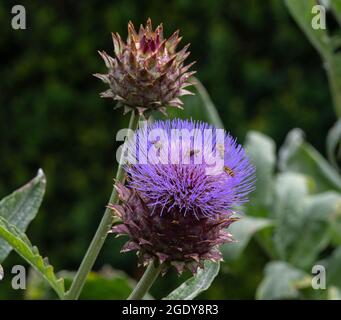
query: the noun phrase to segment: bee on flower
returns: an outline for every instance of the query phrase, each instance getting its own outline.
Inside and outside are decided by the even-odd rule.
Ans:
[[[150,123],[137,130],[133,139],[136,143],[127,143],[127,147],[136,153],[137,161],[124,166],[127,176],[127,184],[116,183],[116,187],[122,204],[113,204],[109,206],[123,223],[113,226],[112,232],[119,235],[128,235],[130,239],[122,248],[122,252],[137,250],[141,265],[147,265],[152,261],[163,266],[163,273],[170,266],[174,266],[179,274],[185,269],[195,273],[205,260],[220,261],[222,257],[219,246],[233,240],[227,228],[237,219],[234,215],[235,208],[245,203],[248,195],[254,188],[255,171],[241,145],[237,144],[236,140],[222,130],[201,122],[178,120],[169,120]],[[154,130],[163,132],[158,141],[162,147],[159,156],[159,163],[154,157],[148,158],[155,143],[148,138]],[[180,140],[172,141],[176,136],[172,131],[185,129],[193,133],[188,141]],[[211,160],[217,157],[222,160],[221,166],[213,170],[207,170],[211,165]],[[180,154],[180,160],[175,163],[163,161],[162,157],[171,157],[175,154]],[[218,142],[218,129],[223,131],[223,140]],[[147,141],[147,144],[139,144],[139,141]],[[211,135],[205,135],[205,131],[210,131]],[[143,164],[138,161],[144,159]]]

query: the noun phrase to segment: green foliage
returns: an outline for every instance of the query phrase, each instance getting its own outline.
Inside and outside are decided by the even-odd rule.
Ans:
[[[44,279],[48,282],[58,295],[62,299],[64,295],[64,280],[61,278],[58,279],[54,274],[53,267],[49,264],[47,259],[42,257],[39,253],[38,248],[32,245],[26,235],[19,230],[15,225],[10,224],[7,220],[0,216],[0,237],[4,240],[21,256],[33,267],[39,272]]]
[[[0,201],[0,217],[7,221],[7,223],[13,225],[21,232],[25,232],[29,224],[35,217],[41,204],[45,192],[46,180],[43,172],[39,169],[37,176],[25,185]],[[4,240],[0,238],[0,263],[3,262],[11,250],[11,246]]]
[[[334,105],[335,111],[338,117],[341,117],[341,56],[338,51],[340,44],[340,38],[338,34],[333,37],[331,30],[327,30],[323,28],[313,28],[312,25],[314,17],[313,7],[319,3],[315,0],[304,0],[300,1],[292,0],[285,0],[286,4],[291,14],[304,32],[309,40],[320,54],[326,65],[326,69],[329,80],[334,101]],[[329,2],[332,8],[332,12],[335,16],[339,24],[341,23],[341,8],[339,0],[330,0]],[[319,14],[317,11],[315,15]]]
[[[299,284],[303,279],[309,287],[310,283],[310,279],[309,275],[300,270],[299,270],[284,262],[275,261],[268,264],[265,269],[265,274],[264,278],[258,288],[256,296],[259,299],[292,299],[299,298],[300,294],[299,289]]]
[[[32,245],[24,232],[30,223],[35,217],[41,204],[45,190],[46,182],[45,176],[42,170],[39,170],[37,176],[25,185],[0,201],[0,262],[4,261],[8,254],[13,249],[32,266],[37,270],[40,274],[51,286],[56,292],[61,299],[64,295],[64,284],[63,279],[59,279],[54,275],[53,267],[49,264],[47,259],[42,257],[39,253],[38,248]]]
[[[196,275],[195,275],[183,283],[176,289],[170,293],[167,297],[163,298],[166,300],[191,300],[193,299],[202,292],[208,289],[211,285],[213,281],[218,274],[220,268],[220,264],[215,262],[207,261],[205,263],[204,269],[199,269]]]
[[[184,96],[182,99],[186,107],[182,110],[183,109],[175,109],[173,108],[167,111],[168,116],[158,113],[154,115],[155,118],[164,120],[168,118],[193,119],[204,121],[219,128],[224,128],[222,121],[212,100],[207,91],[198,78],[192,77],[189,81],[194,84],[191,90],[194,95],[188,96]]]
[[[190,61],[198,61],[193,68],[211,96],[227,130],[242,141],[249,129],[262,131],[279,143],[292,127],[301,127],[319,151],[323,149],[326,131],[334,120],[327,84],[319,58],[290,17],[283,2],[276,0],[251,1],[173,1],[163,2],[152,0],[142,5],[139,1],[102,1],[91,1],[55,2],[24,1],[27,12],[27,31],[16,31],[11,28],[11,4],[7,1],[0,2],[0,24],[3,32],[0,41],[2,60],[1,68],[0,121],[1,151],[0,158],[0,198],[29,178],[41,166],[49,178],[48,191],[39,215],[28,231],[32,243],[39,243],[43,252],[48,252],[56,268],[76,269],[91,239],[110,194],[116,165],[115,152],[119,145],[114,138],[119,129],[127,126],[128,119],[113,110],[112,101],[99,98],[99,93],[105,89],[105,85],[90,75],[106,69],[96,50],[105,49],[109,54],[113,49],[110,32],[117,31],[126,37],[126,23],[130,20],[137,24],[144,22],[149,15],[155,23],[164,22],[166,36],[179,28],[183,37],[180,47],[188,42],[192,43]],[[135,256],[119,254],[120,242],[109,239],[94,268],[99,269],[107,260],[130,274],[136,274]],[[182,117],[202,119],[204,115],[196,106],[200,99],[199,95],[187,98],[184,112],[179,113]],[[15,258],[9,257],[5,262],[11,265]]]
[[[197,78],[193,78],[192,84],[193,83],[196,90],[196,92],[200,97],[205,107],[203,111],[205,115],[206,121],[218,128],[224,128],[223,122],[222,121],[213,102],[212,101],[206,89],[202,84]]]
[[[245,148],[252,162],[255,165],[257,173],[256,187],[255,191],[251,194],[249,210],[257,209],[254,213],[263,216],[269,215],[269,210],[271,209],[271,205],[274,189],[273,177],[276,163],[275,144],[272,139],[258,132],[252,131],[246,135]]]
[[[80,299],[85,300],[101,299],[103,300],[122,299],[126,299],[136,284],[134,280],[129,278],[125,273],[115,270],[108,266],[104,266],[99,272],[91,272],[88,276],[85,284],[80,296]],[[54,297],[51,289],[34,270],[30,270],[28,281],[27,289],[25,293],[25,299],[50,299]],[[69,287],[75,274],[74,272],[62,271],[57,274],[65,280],[65,286]],[[150,300],[154,298],[149,295],[144,298]]]
[[[119,146],[113,142],[116,131],[125,126],[127,119],[112,111],[113,105],[109,100],[100,100],[97,93],[103,90],[103,84],[91,78],[91,74],[105,69],[96,53],[97,49],[112,50],[110,31],[119,31],[124,38],[126,21],[143,22],[150,15],[156,23],[164,21],[167,35],[179,27],[186,41],[192,43],[192,60],[197,60],[198,75],[213,98],[198,95],[186,98],[184,112],[173,111],[171,115],[210,121],[217,123],[203,107],[201,97],[210,105],[214,100],[226,129],[241,138],[251,129],[246,138],[247,149],[257,168],[257,188],[245,210],[246,216],[231,228],[238,243],[223,248],[228,262],[221,264],[221,271],[210,289],[200,294],[204,298],[252,298],[259,283],[257,298],[305,298],[305,293],[299,290],[306,285],[311,266],[322,259],[331,272],[328,298],[340,298],[339,271],[341,267],[338,247],[341,243],[340,180],[337,170],[330,166],[319,152],[324,145],[326,132],[333,121],[327,84],[320,60],[291,20],[282,1],[272,0],[253,2],[243,0],[226,3],[222,1],[172,1],[165,3],[152,0],[141,10],[141,3],[129,1],[96,1],[68,3],[68,10],[64,10],[64,3],[27,3],[29,29],[25,33],[10,29],[10,3],[0,3],[0,22],[3,27],[0,42],[4,62],[1,66],[0,131],[2,139],[0,193],[5,194],[9,188],[22,182],[39,166],[43,167],[49,178],[49,190],[40,214],[30,230],[30,237],[34,243],[40,243],[44,252],[49,252],[57,268],[76,269],[99,221],[102,210],[109,196],[114,174],[114,150]],[[317,1],[286,0],[291,12],[322,57],[327,68],[335,103],[339,107],[340,65],[339,40],[328,31],[312,31],[309,24],[312,16],[309,6]],[[8,242],[45,276],[58,293],[62,294],[61,284],[54,276],[51,267],[44,264],[23,233],[36,212],[27,213],[25,206],[14,215],[17,220],[2,221],[1,229]],[[123,276],[105,277],[91,272],[81,298],[124,298],[131,289],[130,280]],[[96,269],[109,260],[116,266],[137,277],[134,255],[119,255],[120,240],[109,239],[99,258]],[[180,286],[184,298],[191,298],[210,286],[220,267],[211,265],[200,277],[209,280],[201,282],[199,276]],[[275,147],[292,127],[301,127],[317,149],[306,143],[300,133],[294,140],[290,134],[276,159]],[[335,150],[340,137],[334,130],[328,144],[329,155]],[[340,22],[340,1],[331,1],[331,9]],[[0,239],[0,257],[4,258],[9,252],[9,246]],[[32,291],[26,298],[54,297],[48,294]],[[24,201],[38,200],[44,194],[41,188],[33,198],[29,197]],[[159,296],[164,296],[167,288],[160,286]],[[264,281],[260,271],[267,261]],[[65,274],[67,286],[71,279]],[[275,171],[277,162],[281,174]],[[13,261],[10,256],[5,263]]]
[[[331,163],[334,167],[335,169],[340,170],[340,169],[337,162],[337,158],[340,158],[341,154],[341,144],[340,146],[341,138],[341,119],[339,119],[329,131],[328,133],[327,140],[327,150],[328,158]],[[334,155],[337,154],[337,156]]]
[[[338,299],[340,285],[337,281],[341,264],[339,257],[340,247],[336,248],[331,256],[324,260],[328,268],[328,283],[331,287],[327,295],[319,295],[310,293],[312,277],[308,273],[328,246],[334,243],[339,244],[341,231],[340,225],[341,205],[341,178],[337,171],[326,161],[320,153],[304,140],[303,132],[297,128],[288,133],[285,143],[279,150],[278,165],[280,172],[275,173],[276,163],[275,144],[271,138],[257,132],[252,131],[248,133],[245,146],[249,156],[256,168],[257,181],[256,190],[251,197],[251,204],[243,209],[248,213],[243,219],[230,227],[230,232],[235,236],[236,244],[227,244],[221,247],[225,260],[235,273],[237,263],[251,238],[255,238],[260,246],[270,258],[275,259],[266,265],[264,279],[260,282],[255,296],[260,299],[302,298],[306,293],[307,297]],[[338,129],[334,128],[331,135],[331,149],[335,148],[338,135]],[[307,293],[299,290],[308,288]]]
[[[328,0],[327,4],[330,6],[338,22],[341,23],[341,1],[339,0]]]
[[[259,231],[265,228],[273,226],[273,221],[269,219],[252,217],[250,216],[243,216],[241,220],[234,223],[229,227],[229,231],[237,242],[234,244],[226,244],[222,246],[222,251],[225,261],[231,261],[237,259],[244,250],[251,238]]]
[[[314,17],[312,13],[312,8],[319,3],[315,0],[305,0],[301,1],[289,0],[285,0],[287,6],[290,12],[305,33],[307,37],[315,47],[324,57],[328,57],[331,53],[332,47],[331,41],[326,30],[322,28],[318,28],[316,29],[312,28],[312,18]]]
[[[253,158],[256,168],[260,167],[261,170],[256,172],[257,178],[261,175],[267,174],[268,183],[274,186],[270,202],[267,206],[271,210],[264,210],[264,205],[261,200],[263,188],[267,188],[267,184],[258,183],[259,191],[253,196],[259,199],[250,203],[245,209],[248,216],[244,217],[245,223],[240,223],[235,233],[235,239],[241,243],[235,249],[225,248],[232,252],[236,250],[241,257],[245,248],[244,241],[253,237],[270,258],[281,261],[269,261],[265,269],[265,275],[259,286],[256,297],[262,299],[299,298],[305,297],[314,298],[324,298],[328,296],[312,294],[300,289],[311,288],[311,271],[313,266],[319,263],[319,259],[324,258],[327,276],[327,284],[340,289],[341,284],[334,279],[339,279],[339,270],[341,270],[340,247],[334,247],[333,244],[339,245],[340,224],[341,206],[341,195],[339,185],[340,177],[331,165],[309,144],[305,141],[301,132],[297,130],[289,133],[284,145],[280,150],[278,161],[281,171],[274,174],[262,171],[262,165],[269,157],[269,145],[265,143],[255,144],[254,148],[257,152]],[[258,223],[261,227],[257,230],[257,222],[260,216],[266,221],[265,226],[271,221],[274,227],[262,229],[262,223]],[[249,218],[256,219],[253,225],[255,229],[251,232]],[[326,257],[326,252],[333,248],[333,254]],[[264,142],[270,139],[259,135]],[[239,222],[235,222],[236,228]],[[254,231],[259,231],[256,235]]]
[[[338,173],[321,155],[318,151],[304,141],[303,132],[299,129],[295,129],[290,131],[283,146],[281,148],[279,152],[279,168],[283,171],[287,171],[301,173],[314,178],[315,183],[314,187],[318,192],[327,191],[333,189],[341,191],[341,179]]]

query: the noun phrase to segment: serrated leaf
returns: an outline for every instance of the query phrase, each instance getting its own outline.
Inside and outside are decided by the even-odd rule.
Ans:
[[[269,219],[244,216],[240,220],[232,224],[229,228],[229,232],[232,234],[233,238],[236,242],[234,243],[228,243],[221,246],[221,250],[223,254],[225,261],[231,261],[237,259],[243,251],[254,234],[261,230],[265,228],[273,225],[273,222]]]
[[[11,224],[5,219],[2,217],[0,217],[0,237],[6,241],[17,253],[21,256],[34,268],[38,271],[41,275],[50,285],[53,288],[60,298],[63,298],[64,294],[64,283],[63,279],[57,279],[53,271],[53,267],[45,262],[43,258],[39,253],[37,248],[32,246],[26,235],[22,232],[15,226]]]
[[[204,269],[199,269],[196,275],[192,277],[183,283],[166,297],[165,296],[164,300],[191,300],[193,299],[202,292],[208,289],[219,272],[220,267],[220,263],[213,262],[209,261],[205,261]]]
[[[341,190],[341,178],[337,171],[326,161],[318,151],[309,144],[304,141],[304,133],[299,129],[294,129],[289,132],[285,141],[279,152],[279,167],[281,171],[286,171],[295,172],[307,175],[313,178],[315,182],[316,191],[320,192],[332,190]]]
[[[265,275],[258,288],[256,294],[256,299],[265,299],[269,300],[280,299],[292,299],[299,298],[300,295],[299,290],[303,283],[308,287],[311,283],[311,277],[303,271],[298,269],[287,263],[280,261],[274,261],[267,264],[265,268]]]
[[[45,192],[46,182],[45,176],[42,170],[39,170],[37,175],[35,178],[25,185],[4,198],[0,202],[0,216],[7,220],[10,224],[14,225],[24,233],[29,224],[35,217],[41,204]],[[0,239],[0,263],[3,262],[10,252],[11,248],[4,240]]]
[[[268,216],[273,197],[273,179],[276,161],[275,148],[275,144],[272,139],[258,132],[250,131],[246,137],[245,147],[246,151],[249,156],[251,161],[256,168],[256,189],[250,194],[250,202],[247,208],[247,214],[255,216]]]

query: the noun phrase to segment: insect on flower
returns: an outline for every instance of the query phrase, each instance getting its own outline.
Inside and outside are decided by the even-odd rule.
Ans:
[[[224,157],[218,151],[223,149],[218,146],[218,130],[208,124],[194,121],[173,120],[171,121],[158,121],[141,128],[135,133],[134,141],[148,141],[148,137],[155,129],[162,132],[162,142],[165,149],[160,157],[166,157],[178,153],[191,155],[190,162],[181,161],[176,163],[155,162],[153,157],[148,163],[139,163],[139,160],[150,154],[150,150],[153,146],[153,140],[145,145],[134,144],[128,142],[127,148],[138,150],[136,163],[124,166],[128,179],[126,186],[117,182],[116,188],[123,205],[110,205],[111,209],[121,218],[122,224],[115,225],[112,229],[112,233],[129,235],[130,239],[124,246],[122,251],[137,250],[140,259],[140,263],[146,265],[152,260],[163,264],[165,270],[172,264],[180,274],[185,268],[195,273],[198,267],[203,267],[203,260],[218,261],[222,259],[219,247],[222,243],[232,242],[232,237],[227,228],[237,220],[234,214],[234,208],[246,202],[247,196],[254,188],[255,170],[245,153],[244,149],[229,135],[223,132]],[[214,174],[208,174],[207,169],[212,163],[214,155],[224,163],[220,169],[215,169]],[[187,142],[183,135],[180,143],[175,137],[174,130],[192,132]],[[210,135],[205,135],[205,131],[211,131]],[[212,142],[212,148],[207,147]],[[196,144],[195,148],[191,147]]]
[[[233,170],[227,166],[224,166],[224,171],[229,175],[232,177],[236,176],[235,175]]]

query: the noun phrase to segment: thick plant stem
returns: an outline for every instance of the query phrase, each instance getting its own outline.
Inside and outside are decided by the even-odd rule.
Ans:
[[[78,299],[85,282],[88,274],[91,270],[104,243],[107,236],[108,232],[111,228],[114,221],[114,218],[110,209],[106,208],[105,212],[91,243],[86,253],[80,266],[69,290],[66,294],[65,299],[68,300],[74,300]],[[137,129],[139,118],[135,112],[132,112],[129,124],[129,129],[133,130]],[[124,171],[120,161],[117,172],[116,177],[117,181],[123,182],[124,178]],[[110,197],[109,203],[116,203],[118,200],[118,196],[117,192],[114,187]],[[123,151],[122,156],[123,158]]]
[[[141,300],[149,290],[157,278],[161,270],[162,266],[160,263],[158,267],[155,267],[153,260],[148,266],[146,270],[138,283],[131,294],[130,295],[127,300]]]

